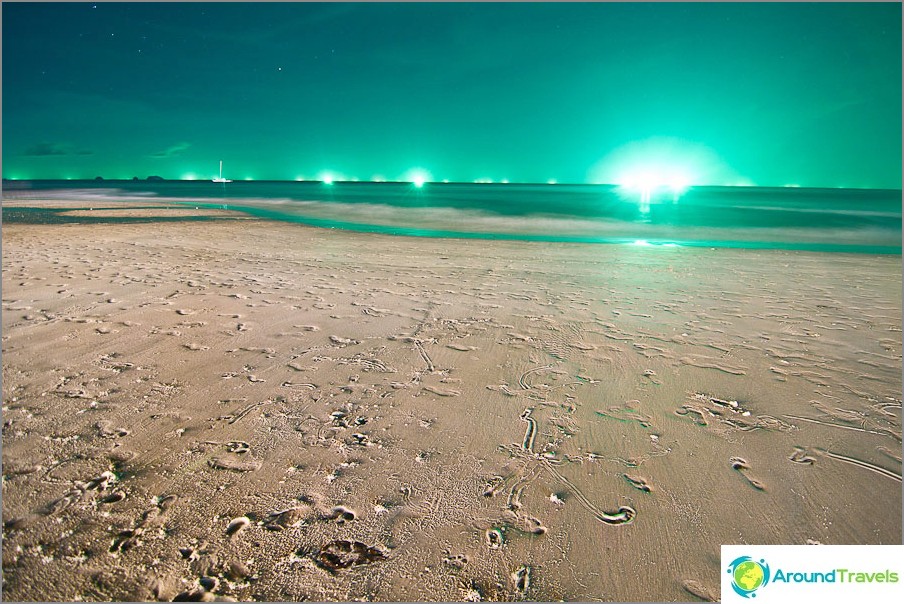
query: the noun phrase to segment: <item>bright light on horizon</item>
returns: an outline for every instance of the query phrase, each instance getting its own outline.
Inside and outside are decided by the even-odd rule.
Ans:
[[[691,185],[692,179],[682,172],[675,170],[660,170],[647,169],[638,171],[630,172],[618,179],[617,184],[628,189],[652,192],[661,189],[668,189],[677,194],[684,192]]]
[[[587,171],[587,181],[605,182],[623,186],[643,187],[650,190],[665,188],[681,191],[692,186],[722,186],[749,180],[740,174],[723,160],[714,150],[699,142],[675,137],[651,137],[641,140],[630,141],[610,151]]]
[[[424,184],[432,180],[432,176],[430,172],[422,168],[418,167],[419,168],[413,168],[407,171],[400,179],[404,182],[411,182],[415,187],[420,188],[424,186]]]
[[[328,185],[332,185],[335,179],[334,174],[327,172],[320,174],[319,178],[323,183]]]
[[[680,174],[670,176],[667,185],[674,195],[681,195],[690,185],[690,180]]]

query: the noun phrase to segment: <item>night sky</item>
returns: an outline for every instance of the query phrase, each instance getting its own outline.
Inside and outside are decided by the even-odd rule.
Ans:
[[[539,182],[620,182],[638,177],[679,178],[689,183],[901,188],[901,5],[897,3],[509,4],[117,3],[53,4],[2,3],[3,176],[7,178],[146,178],[211,178],[223,159],[225,176],[235,179],[359,178],[411,179],[419,173],[429,180]]]

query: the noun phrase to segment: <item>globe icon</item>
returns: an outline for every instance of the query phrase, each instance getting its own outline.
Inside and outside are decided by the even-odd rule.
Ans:
[[[764,581],[764,571],[760,564],[751,560],[747,560],[738,565],[735,569],[733,576],[735,584],[745,591],[752,592],[762,585]]]

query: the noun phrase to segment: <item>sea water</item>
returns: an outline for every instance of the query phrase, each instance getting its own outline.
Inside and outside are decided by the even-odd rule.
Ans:
[[[658,245],[794,249],[834,252],[901,254],[902,217],[901,190],[740,187],[692,187],[682,191],[628,189],[610,185],[426,183],[419,187],[411,183],[256,181],[217,183],[206,181],[65,181],[3,181],[3,198],[22,200],[60,198],[90,206],[91,199],[128,201],[133,208],[135,199],[168,201],[205,208],[224,208],[260,218],[308,224],[312,226],[411,236]],[[4,210],[4,220],[28,220],[23,211]],[[55,221],[76,219],[59,216]]]

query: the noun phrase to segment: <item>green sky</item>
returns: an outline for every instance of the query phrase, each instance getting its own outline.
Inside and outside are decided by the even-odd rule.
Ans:
[[[682,179],[693,183],[901,188],[901,5],[897,3],[642,3],[358,4],[272,3],[48,4],[3,2],[3,176],[9,178],[125,178],[150,176],[210,178],[222,159],[228,178],[290,179],[322,176],[404,179],[420,168],[430,179],[584,182],[619,182],[634,178]]]

